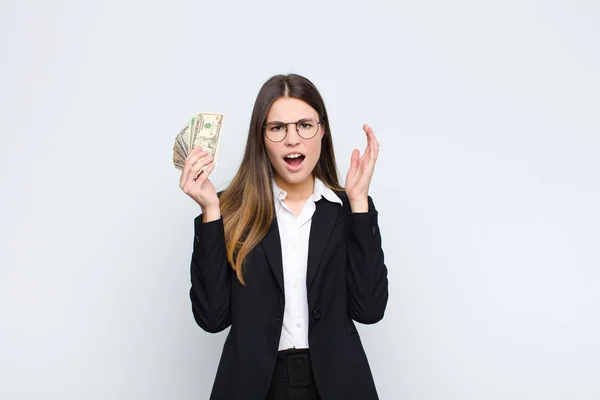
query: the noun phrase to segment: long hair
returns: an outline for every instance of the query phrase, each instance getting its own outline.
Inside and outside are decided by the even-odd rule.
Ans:
[[[319,159],[312,174],[332,190],[343,190],[339,184],[330,126],[324,102],[319,92],[313,83],[304,77],[296,74],[275,75],[265,82],[258,93],[253,110],[243,159],[237,172],[230,184],[223,192],[220,197],[221,214],[223,218],[228,261],[236,273],[238,280],[245,285],[243,272],[246,258],[251,251],[266,235],[275,217],[275,212],[272,185],[274,170],[268,158],[264,141],[264,126],[267,114],[274,101],[281,97],[295,98],[304,101],[317,111],[324,130]]]

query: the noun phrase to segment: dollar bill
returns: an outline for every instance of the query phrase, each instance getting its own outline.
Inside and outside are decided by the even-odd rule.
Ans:
[[[173,150],[173,160],[174,164],[177,169],[182,170],[183,168],[183,164],[185,160],[185,158],[179,151],[178,146],[179,145],[175,144]]]
[[[191,150],[192,150],[191,145],[193,138],[193,134],[196,124],[197,116],[191,117],[188,126],[187,136],[185,140],[185,144],[187,147],[186,152],[186,156],[188,155]]]
[[[221,134],[221,130],[223,121],[223,114],[198,114],[197,123],[193,135],[191,143],[191,149],[202,147],[203,150],[208,151],[210,155],[214,157],[213,163],[217,166],[218,151]]]
[[[219,145],[224,114],[206,113],[199,113],[191,118],[176,136],[173,148],[173,161],[174,165],[177,169],[182,170],[184,161],[193,149],[200,147],[209,152],[209,155],[214,157],[213,163],[216,165],[217,161]]]
[[[188,152],[187,147],[185,143],[185,138],[189,129],[187,125],[180,131],[180,132],[176,137],[176,138],[175,142],[180,152],[184,157],[187,156]]]

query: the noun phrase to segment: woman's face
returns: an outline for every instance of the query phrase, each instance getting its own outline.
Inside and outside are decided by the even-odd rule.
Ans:
[[[281,97],[272,104],[267,114],[265,125],[277,121],[284,123],[295,122],[287,126],[287,134],[281,142],[272,142],[267,136],[269,129],[272,134],[271,136],[282,135],[285,127],[280,125],[266,128],[264,140],[268,157],[275,171],[276,178],[281,179],[290,184],[295,184],[303,182],[312,175],[312,171],[318,162],[321,150],[321,140],[324,135],[324,130],[322,125],[315,126],[319,131],[314,137],[307,139],[301,137],[296,129],[296,121],[311,118],[316,121],[320,121],[317,111],[304,101],[294,98]],[[309,136],[304,132],[310,132],[311,128],[310,122],[304,121],[298,128],[304,137]]]

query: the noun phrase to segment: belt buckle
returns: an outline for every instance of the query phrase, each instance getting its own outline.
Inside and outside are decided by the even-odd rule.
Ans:
[[[295,354],[287,357],[288,377],[288,382],[290,387],[306,387],[311,385],[310,364],[309,354]]]

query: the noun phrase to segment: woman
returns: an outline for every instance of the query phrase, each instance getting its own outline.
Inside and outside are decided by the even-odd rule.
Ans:
[[[214,166],[206,151],[194,149],[185,161],[180,180],[180,188],[199,204],[202,212],[195,220],[195,234],[191,264],[191,302],[195,321],[207,332],[215,333],[231,327],[225,342],[210,399],[299,399],[353,399],[370,400],[378,397],[366,355],[354,323],[374,324],[383,318],[388,298],[388,282],[377,219],[378,215],[368,190],[380,147],[371,128],[364,126],[368,144],[363,155],[354,149],[344,188],[339,186],[330,126],[324,102],[315,86],[301,75],[276,75],[264,83],[256,99],[242,164],[228,188],[218,194],[209,179]]]

